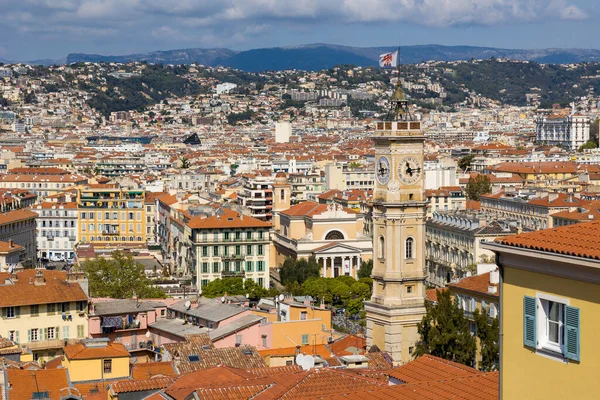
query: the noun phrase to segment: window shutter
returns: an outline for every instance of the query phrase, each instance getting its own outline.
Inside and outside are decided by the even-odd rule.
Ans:
[[[15,306],[14,308],[15,318],[20,318],[20,306]]]
[[[7,318],[7,309],[6,307],[2,307],[2,318]]]
[[[28,332],[28,342],[31,342],[31,330],[26,331]]]
[[[532,297],[524,296],[524,345],[526,346],[535,348],[537,346],[536,327],[536,299]]]
[[[20,336],[19,331],[16,331],[15,334],[15,341],[18,345],[20,342]]]
[[[47,328],[43,328],[43,336],[44,340],[48,340],[48,332]]]
[[[55,339],[60,339],[59,327],[57,327],[59,326],[55,327]]]
[[[566,305],[565,307],[565,314],[564,318],[565,324],[565,357],[575,361],[580,361],[580,309]]]

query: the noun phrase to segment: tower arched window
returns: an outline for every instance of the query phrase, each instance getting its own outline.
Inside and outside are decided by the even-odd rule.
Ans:
[[[280,197],[281,201],[285,201],[285,190],[283,189],[281,189],[280,193]]]
[[[414,243],[414,239],[411,237],[410,237],[406,239],[405,244],[405,258],[410,259],[414,258],[413,257]]]
[[[342,232],[341,232],[337,230],[332,230],[326,234],[325,240],[344,240],[345,238]]]
[[[384,258],[385,256],[385,238],[382,236],[380,236],[379,239],[379,246],[378,257],[380,258]]]

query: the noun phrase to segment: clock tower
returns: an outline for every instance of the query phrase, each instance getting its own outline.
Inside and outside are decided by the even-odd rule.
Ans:
[[[409,113],[408,104],[399,84],[392,98],[392,109],[387,121],[377,122],[374,137],[376,172],[373,211],[373,293],[370,301],[365,302],[367,329],[367,343],[369,347],[375,345],[381,350],[389,353],[397,365],[410,361],[419,337],[417,327],[425,314],[425,223],[427,202],[424,193],[423,175],[424,149],[424,138],[419,121],[413,121]]]

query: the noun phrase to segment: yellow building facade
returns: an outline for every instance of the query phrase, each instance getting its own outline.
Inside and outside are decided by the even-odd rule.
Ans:
[[[99,381],[103,380],[126,379],[129,377],[129,353],[122,344],[108,342],[108,339],[90,339],[80,343],[65,347],[62,365],[64,368],[68,369],[71,382]]]
[[[145,197],[145,192],[141,190],[125,190],[112,185],[92,185],[87,188],[78,190],[77,202],[78,210],[78,233],[81,243],[106,244],[112,242],[125,242],[135,244],[145,243],[147,239]]]
[[[500,306],[503,311],[501,317],[500,399],[526,398],[531,399],[596,399],[600,388],[600,347],[596,344],[600,323],[597,317],[600,312],[600,262],[599,258],[600,240],[600,222],[590,222],[572,226],[534,232],[506,238],[499,242],[484,245],[497,253],[497,259],[501,272]]]

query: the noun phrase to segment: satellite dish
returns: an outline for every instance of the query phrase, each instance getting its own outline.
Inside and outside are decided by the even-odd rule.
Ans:
[[[221,297],[221,302],[224,303],[225,301],[225,296]]]
[[[304,370],[309,370],[315,367],[315,360],[313,356],[309,355],[307,355],[302,358],[301,366],[303,369]]]
[[[188,299],[185,303],[186,310],[187,309],[189,310],[191,306],[191,303]]]
[[[147,331],[145,335],[147,337],[145,338],[150,338],[151,335],[149,331]]]
[[[304,355],[300,353],[295,358],[295,360],[296,364],[301,366],[303,362],[305,357]]]
[[[285,295],[281,294],[278,296],[279,301],[283,301],[285,297],[283,296]]]

